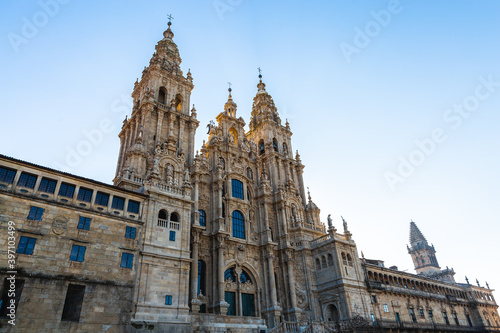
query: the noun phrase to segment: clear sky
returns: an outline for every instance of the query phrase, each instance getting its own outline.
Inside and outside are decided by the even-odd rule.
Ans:
[[[267,91],[273,96],[282,120],[288,119],[293,132],[293,148],[298,150],[305,165],[305,181],[324,221],[331,213],[337,228],[341,229],[341,214],[346,219],[359,249],[368,258],[385,260],[387,266],[396,265],[402,270],[414,271],[407,249],[410,219],[415,221],[430,243],[435,245],[440,266],[455,268],[457,282],[464,282],[464,276],[500,290],[500,270],[497,257],[500,251],[500,179],[499,174],[500,66],[500,1],[391,1],[322,0],[314,1],[213,0],[159,1],[42,1],[1,1],[0,6],[0,90],[2,95],[0,143],[0,153],[109,183],[114,176],[119,146],[118,133],[125,115],[130,113],[130,95],[136,78],[140,77],[165,29],[168,13],[174,16],[172,29],[183,60],[182,70],[191,69],[195,86],[191,100],[196,106],[201,124],[196,137],[198,150],[206,136],[205,125],[221,111],[227,99],[227,82],[231,81],[238,112],[248,123],[258,80],[257,67],[261,67]],[[93,143],[86,137],[95,132]]]

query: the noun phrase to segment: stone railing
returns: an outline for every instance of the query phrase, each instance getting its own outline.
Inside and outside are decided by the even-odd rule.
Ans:
[[[180,224],[179,222],[169,221],[165,219],[158,218],[157,223],[158,226],[162,227],[176,230],[180,230]]]
[[[174,222],[170,221],[169,224],[169,228],[172,229],[179,230],[180,228],[180,223],[178,222]]]
[[[161,227],[167,228],[168,226],[168,222],[167,220],[158,218],[158,220],[157,225]]]
[[[271,329],[266,332],[268,333],[299,333],[300,331],[300,327],[298,323],[296,322],[285,322],[287,321],[283,322]]]
[[[325,232],[325,227],[323,226],[315,226],[317,225],[301,222],[293,222],[289,224],[292,229],[297,228],[303,228],[321,232]]]

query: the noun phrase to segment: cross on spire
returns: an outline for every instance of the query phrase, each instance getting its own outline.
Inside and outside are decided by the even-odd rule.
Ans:
[[[232,83],[231,82],[227,82],[228,86],[229,86],[229,90],[231,90],[231,87]]]
[[[169,20],[169,24],[171,24],[171,20],[174,19],[171,14],[168,14],[167,17]]]
[[[260,67],[257,68],[259,72],[259,77],[263,76],[261,74],[262,71]]]

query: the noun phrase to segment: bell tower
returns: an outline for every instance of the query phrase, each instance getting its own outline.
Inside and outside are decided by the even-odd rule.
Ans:
[[[173,39],[173,34],[170,21],[168,28],[163,34],[164,38],[158,42],[148,67],[144,68],[141,79],[135,82],[132,95],[133,99],[133,108],[131,117],[125,119],[119,136],[121,145],[114,184],[132,190],[138,190],[145,181],[150,180],[156,183],[164,183],[175,186],[182,186],[186,168],[192,164],[194,152],[194,143],[195,131],[199,123],[196,118],[196,109],[189,110],[191,92],[194,86],[190,71],[184,76],[180,67],[181,61],[178,48]],[[170,162],[165,161],[168,155]]]
[[[440,268],[435,255],[436,252],[433,245],[429,245],[426,239],[421,232],[417,226],[415,222],[411,221],[410,226],[410,241],[411,247],[408,248],[408,251],[411,256],[412,257],[417,274],[427,274],[432,273],[439,272]]]

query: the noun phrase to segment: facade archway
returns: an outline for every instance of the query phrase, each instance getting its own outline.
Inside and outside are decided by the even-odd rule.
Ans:
[[[326,321],[333,322],[338,322],[339,320],[339,313],[337,308],[334,304],[330,304],[326,307],[326,311],[325,313],[326,317]]]

